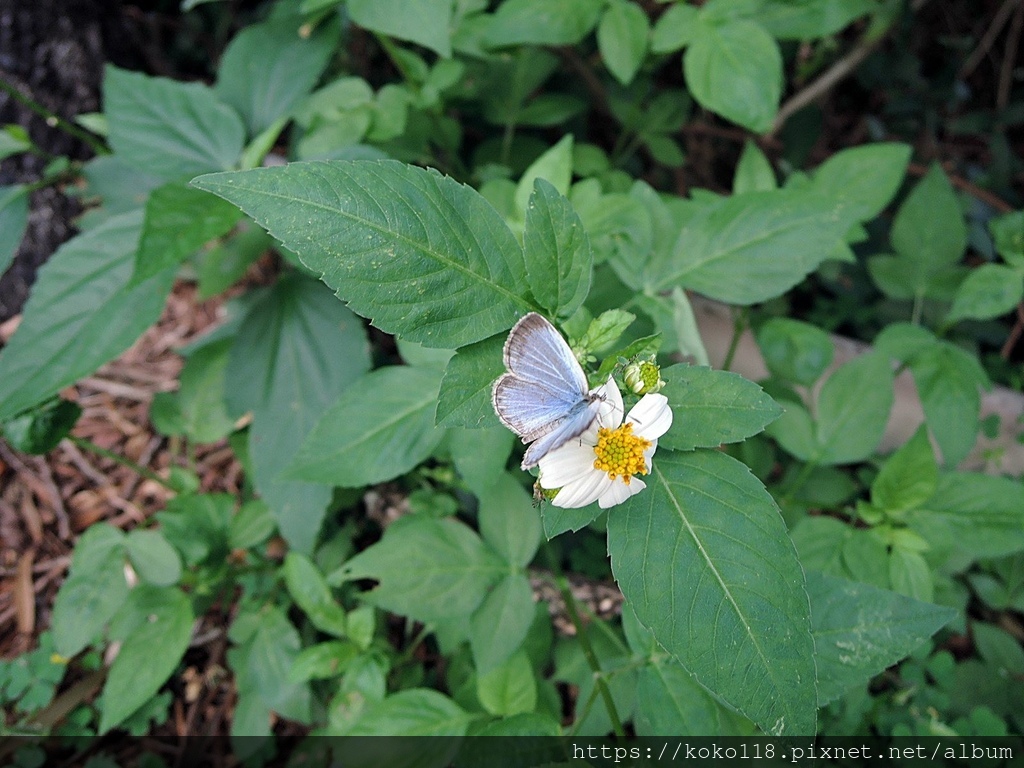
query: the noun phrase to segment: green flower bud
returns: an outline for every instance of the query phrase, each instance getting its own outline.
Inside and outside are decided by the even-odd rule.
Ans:
[[[635,361],[626,366],[624,373],[624,382],[626,387],[635,394],[640,395],[655,393],[659,392],[665,385],[664,381],[660,379],[660,368],[652,361]]]

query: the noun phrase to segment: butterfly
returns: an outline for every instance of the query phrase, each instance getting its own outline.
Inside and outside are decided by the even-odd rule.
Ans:
[[[552,324],[538,313],[529,313],[520,319],[512,329],[504,346],[504,362],[508,371],[496,380],[492,392],[492,402],[496,413],[504,425],[521,437],[523,443],[530,443],[521,465],[524,470],[537,465],[541,458],[587,430],[596,418],[603,398],[591,393],[585,373],[569,346]]]

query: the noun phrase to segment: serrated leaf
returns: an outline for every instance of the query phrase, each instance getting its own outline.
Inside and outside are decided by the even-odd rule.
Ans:
[[[660,644],[683,664],[703,686],[754,721],[761,728],[774,735],[814,733],[816,716],[813,654],[808,605],[800,564],[774,501],[744,465],[716,450],[657,455],[646,488],[608,516],[609,551],[616,580],[640,621],[652,631]]]
[[[375,370],[354,382],[318,421],[285,471],[287,477],[343,487],[357,487],[392,479],[410,470],[430,455],[445,433],[432,422],[441,375],[439,371],[405,366],[392,366]]]
[[[110,126],[108,140],[117,156],[139,169],[171,181],[190,178],[199,174],[228,169],[236,163],[243,148],[245,131],[242,121],[235,111],[218,100],[211,89],[197,83],[185,83],[122,70],[108,64],[105,70],[103,89],[103,107]]]
[[[866,684],[869,679],[909,654],[956,616],[955,610],[944,606],[937,606],[864,584],[809,571],[807,575],[807,588],[811,603],[812,624],[817,658],[818,706],[824,706],[855,686]]]
[[[280,118],[289,115],[295,107],[316,84],[336,45],[338,34],[337,24],[317,24],[311,34],[303,35],[300,29],[305,22],[300,15],[273,19],[246,27],[234,37],[224,52],[219,65],[215,93],[223,101],[236,109],[246,122],[252,135],[259,134]]]
[[[470,641],[474,662],[478,673],[485,673],[504,662],[523,644],[534,618],[535,612],[533,592],[528,579],[524,574],[510,574],[495,586],[472,616],[470,622]]]
[[[684,54],[683,68],[688,90],[700,104],[731,121],[756,132],[763,133],[769,129],[777,111],[782,88],[782,58],[777,43],[763,27],[747,19],[732,19],[722,24],[705,20],[700,24]]]
[[[55,599],[51,624],[55,646],[58,653],[70,659],[97,638],[98,634],[125,601],[129,591],[124,572],[124,533],[104,522],[89,527],[76,542],[69,573]]]
[[[353,21],[364,28],[390,36],[420,44],[446,58],[451,56],[451,39],[452,5],[451,0],[348,0],[347,9]]]
[[[548,0],[505,0],[497,10],[486,33],[485,42],[489,47],[500,47],[518,45],[573,45],[581,41],[596,25],[604,4],[603,0],[561,0],[555,4]]]
[[[668,398],[673,414],[673,425],[659,441],[659,446],[673,450],[691,450],[695,448],[716,447],[724,443],[738,442],[761,431],[782,414],[782,409],[756,384],[735,373],[687,365],[676,365],[662,370],[661,375],[667,384],[662,393]]]
[[[527,289],[522,249],[496,211],[475,191],[441,174],[391,161],[336,161],[291,164],[287,166],[208,176],[193,181],[194,185],[224,197],[242,208],[292,251],[356,312],[373,319],[375,326],[428,346],[455,349],[509,328],[531,306],[523,298]]]
[[[634,721],[638,736],[705,736],[712,733],[718,736],[743,736],[752,734],[753,726],[749,721],[719,703],[681,666],[669,658],[642,667],[638,672],[637,687],[637,710]]]
[[[867,353],[846,363],[833,373],[822,387],[817,400],[815,427],[816,464],[843,464],[862,460],[873,452],[882,438],[894,398],[892,369],[887,357],[878,353]]]
[[[154,191],[147,200],[141,238],[136,256],[132,283],[136,284],[179,264],[209,241],[230,231],[242,216],[235,206],[211,194],[179,184],[167,184]]]
[[[539,178],[534,181],[534,190],[527,206],[524,234],[524,248],[529,286],[537,302],[554,316],[568,317],[578,309],[586,298],[591,286],[593,263],[589,240],[580,220],[569,202],[545,179]]]
[[[574,139],[569,133],[544,152],[526,168],[516,186],[515,197],[515,207],[521,220],[526,214],[530,201],[536,191],[535,182],[539,179],[545,180],[554,188],[555,192],[563,196],[568,194],[571,183]]]
[[[141,225],[141,211],[113,217],[62,245],[40,270],[17,331],[0,353],[0,422],[46,399],[95,370],[128,348],[144,330],[157,321],[174,278],[169,270],[132,288],[128,287]]]
[[[950,323],[963,319],[976,319],[983,320],[998,317],[1011,311],[1021,300],[1024,295],[1024,276],[1020,271],[1004,265],[996,264],[984,264],[972,270],[958,289],[945,322]]]
[[[123,721],[157,692],[178,665],[188,646],[194,618],[190,600],[178,589],[140,586],[133,590],[130,600],[145,613],[145,620],[124,641],[116,658],[111,666],[99,703],[100,714],[99,733],[105,733]]]
[[[393,612],[423,621],[468,616],[480,605],[490,588],[508,569],[483,543],[479,537],[464,525],[451,519],[439,520],[415,516],[390,527],[381,541],[358,554],[328,579],[332,582],[369,578],[380,581],[376,588],[362,595],[363,599]]]
[[[702,210],[684,225],[675,246],[674,257],[660,264],[652,281],[654,290],[664,290],[678,285],[728,303],[751,304],[777,296],[798,283],[824,260],[845,229],[833,214],[831,202],[803,192],[775,191],[738,195]]]
[[[23,237],[28,222],[29,196],[23,185],[14,185],[7,187],[0,187],[0,275],[7,271],[13,260]]]
[[[370,367],[368,341],[360,320],[321,285],[307,278],[295,275],[282,279],[250,308],[233,343],[226,376],[229,411],[236,416],[252,410],[253,422],[248,435],[256,488],[271,508],[281,533],[293,548],[305,553],[312,549],[326,507],[332,497],[330,487],[286,480],[280,476],[285,465],[291,460],[326,409]]]
[[[639,6],[625,0],[619,0],[608,5],[600,20],[597,31],[598,48],[607,68],[620,83],[627,86],[632,81],[644,60],[647,50],[650,33],[650,26],[646,12]]]
[[[323,576],[310,559],[296,552],[289,552],[285,559],[282,571],[286,585],[291,596],[317,629],[337,637],[345,637],[345,612],[331,594]]]
[[[160,531],[136,529],[128,533],[125,542],[127,554],[134,569],[142,581],[157,586],[169,586],[178,582],[182,573],[181,560],[177,552],[168,542]]]
[[[438,426],[477,428],[502,427],[494,411],[491,398],[493,383],[505,370],[502,356],[505,334],[500,334],[468,346],[462,347],[448,363],[442,380],[435,413],[435,422]]]

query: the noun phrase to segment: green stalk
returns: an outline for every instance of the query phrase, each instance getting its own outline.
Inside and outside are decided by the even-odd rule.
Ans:
[[[130,469],[143,477],[158,483],[174,493],[178,492],[175,488],[159,475],[151,470],[121,455],[106,449],[85,438],[69,435],[68,439],[79,448],[111,460],[120,465]]]
[[[110,151],[103,142],[88,132],[61,117],[32,99],[24,95],[10,83],[0,78],[0,90],[6,92],[14,99],[44,119],[48,125],[59,128],[65,132],[84,142],[98,155],[110,154]]]

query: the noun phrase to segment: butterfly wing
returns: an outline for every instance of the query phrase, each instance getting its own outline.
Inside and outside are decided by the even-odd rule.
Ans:
[[[558,423],[555,428],[542,435],[530,444],[524,456],[521,466],[525,470],[537,465],[546,454],[585,432],[597,416],[602,402],[598,397],[593,399],[580,401],[569,414]]]
[[[577,401],[583,399],[590,389],[583,370],[569,346],[552,324],[538,313],[529,313],[522,318],[511,331],[504,347],[504,361],[508,370],[518,378],[550,387]]]
[[[492,394],[494,408],[501,421],[528,443],[553,430],[569,415],[580,400],[574,396],[568,397],[563,393],[544,385],[523,380],[507,372],[496,381]]]

